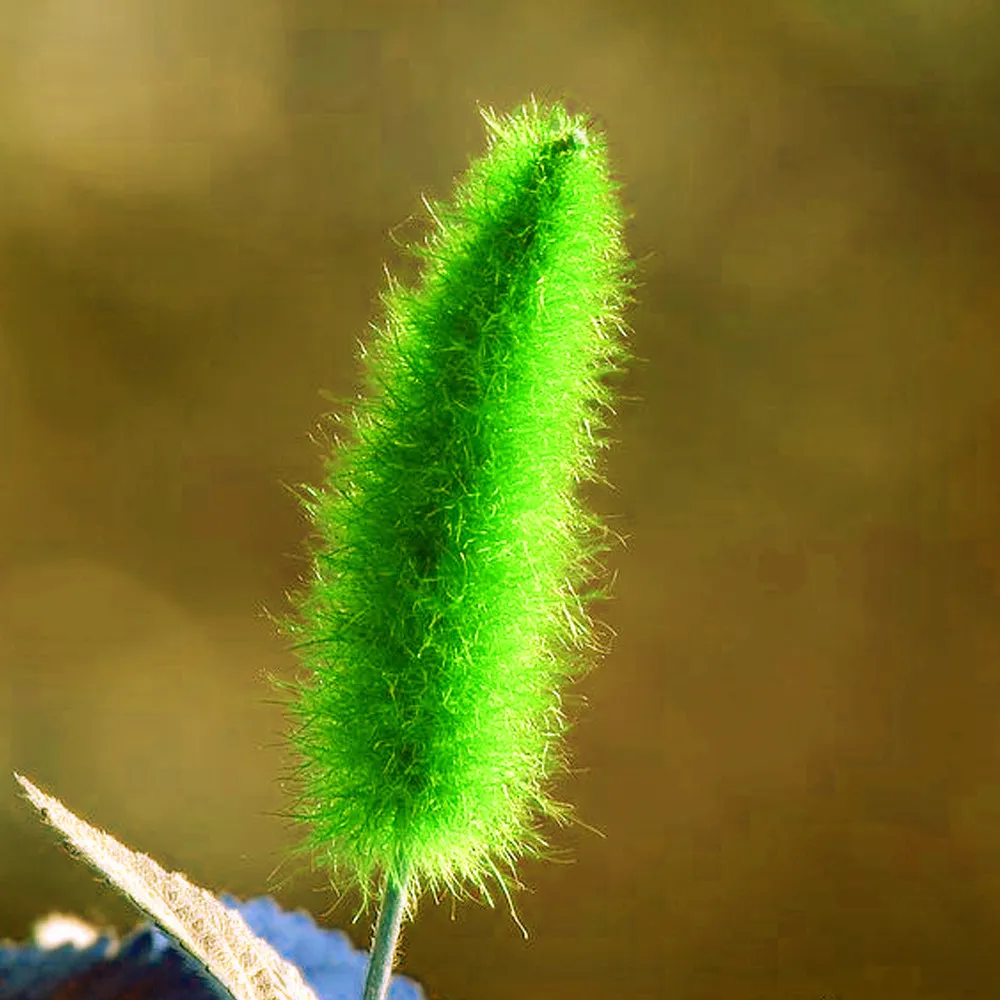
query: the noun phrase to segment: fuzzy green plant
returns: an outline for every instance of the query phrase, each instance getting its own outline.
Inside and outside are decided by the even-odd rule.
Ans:
[[[329,867],[338,888],[358,887],[364,910],[377,895],[384,900],[371,963],[390,967],[398,924],[424,889],[461,894],[474,885],[491,901],[485,880],[493,876],[510,899],[503,871],[523,855],[545,856],[540,820],[570,821],[573,809],[550,795],[553,780],[569,766],[562,742],[568,724],[559,691],[604,652],[586,606],[608,590],[596,582],[610,531],[578,498],[580,483],[601,480],[598,462],[615,394],[606,377],[622,372],[629,357],[622,314],[634,287],[622,235],[625,220],[603,137],[587,119],[532,100],[509,117],[482,110],[490,146],[457,182],[452,202],[427,204],[434,230],[412,253],[422,261],[420,285],[409,291],[389,277],[385,321],[363,353],[368,392],[350,409],[350,437],[331,451],[322,488],[304,488],[303,499],[315,529],[311,577],[293,598],[294,614],[282,622],[308,675],[295,683],[271,681],[290,691],[299,793],[293,817],[310,828],[298,849]]]

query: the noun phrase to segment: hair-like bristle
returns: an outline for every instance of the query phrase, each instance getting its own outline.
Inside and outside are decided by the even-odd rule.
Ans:
[[[301,758],[296,818],[311,827],[304,846],[361,891],[364,909],[388,878],[408,877],[411,901],[425,888],[460,892],[467,881],[489,896],[484,879],[492,874],[507,891],[499,866],[548,847],[536,825],[543,816],[568,821],[572,808],[549,797],[549,785],[567,764],[560,742],[568,723],[561,709],[560,686],[586,669],[599,646],[584,604],[606,591],[583,589],[593,580],[608,531],[575,495],[579,482],[598,479],[597,457],[614,393],[604,380],[627,362],[622,313],[633,286],[622,234],[624,220],[602,135],[558,104],[542,108],[533,100],[510,117],[483,110],[490,146],[458,182],[452,202],[428,204],[435,228],[423,247],[410,248],[423,262],[420,288],[408,291],[389,279],[385,322],[364,354],[369,393],[351,411],[351,438],[329,457],[325,488],[306,491],[305,501],[316,530],[312,578],[294,601],[296,615],[284,623],[310,676],[293,684],[271,680],[294,693],[291,739]]]

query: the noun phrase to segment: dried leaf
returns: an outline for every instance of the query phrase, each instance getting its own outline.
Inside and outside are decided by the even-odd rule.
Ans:
[[[30,800],[88,861],[194,955],[227,988],[235,1000],[318,1000],[296,966],[282,958],[268,942],[254,935],[241,915],[225,906],[212,893],[191,883],[180,872],[167,872],[148,856],[131,850],[107,833],[81,820],[55,798],[44,793],[23,776],[13,772]]]

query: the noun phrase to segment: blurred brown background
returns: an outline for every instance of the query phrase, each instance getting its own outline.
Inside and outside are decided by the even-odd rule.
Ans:
[[[606,471],[617,489],[589,493],[629,542],[610,556],[618,597],[598,613],[619,634],[609,658],[578,687],[589,703],[571,737],[578,773],[558,790],[605,839],[578,827],[550,832],[573,864],[525,863],[517,908],[532,937],[524,941],[506,909],[426,900],[405,935],[402,969],[443,1000],[668,998],[672,1000],[988,998],[1000,989],[1000,386],[996,329],[1000,306],[1000,8],[987,0],[583,1],[318,3],[314,0],[8,0],[0,6],[0,861],[0,937],[25,938],[33,919],[56,907],[128,930],[138,914],[65,854],[8,777],[14,767],[125,842],[208,887],[249,897],[266,892],[320,916],[335,900],[320,872],[288,878],[281,853],[300,834],[285,822],[283,716],[263,672],[292,677],[295,663],[264,618],[302,574],[305,524],[286,485],[319,479],[319,451],[308,439],[327,401],[358,390],[357,341],[377,319],[384,264],[406,281],[415,269],[396,247],[425,233],[420,194],[441,198],[485,141],[475,101],[508,112],[532,93],[593,114],[606,131],[630,212],[628,241],[645,283],[629,316],[637,353]],[[350,897],[324,919],[366,942]]]

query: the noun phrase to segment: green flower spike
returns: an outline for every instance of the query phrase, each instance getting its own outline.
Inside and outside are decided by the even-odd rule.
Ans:
[[[464,883],[475,885],[493,905],[483,879],[492,874],[511,899],[499,867],[548,847],[535,825],[541,817],[571,820],[571,807],[550,798],[545,788],[567,765],[559,743],[568,725],[561,711],[560,685],[585,670],[588,650],[600,652],[584,604],[607,591],[582,589],[592,579],[609,530],[574,496],[578,483],[599,480],[596,459],[614,393],[602,380],[628,361],[621,313],[634,287],[622,236],[624,220],[602,136],[558,105],[543,108],[533,100],[510,117],[480,110],[490,133],[489,150],[459,179],[452,204],[427,205],[436,227],[423,246],[409,249],[424,262],[419,290],[405,290],[389,277],[385,323],[364,355],[369,393],[351,411],[352,441],[339,447],[328,463],[325,489],[306,489],[305,503],[317,531],[312,579],[295,601],[297,616],[284,624],[312,678],[292,685],[297,728],[289,736],[302,758],[300,811],[290,814],[312,828],[303,846],[360,889],[363,910],[378,893],[383,900],[364,997],[384,996],[401,919],[424,889],[461,892]]]

